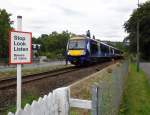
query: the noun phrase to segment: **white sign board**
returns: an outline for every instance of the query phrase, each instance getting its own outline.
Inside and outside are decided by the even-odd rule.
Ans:
[[[31,61],[32,55],[32,33],[28,32],[14,31],[10,31],[9,49],[9,63],[12,64],[30,64],[33,62]]]

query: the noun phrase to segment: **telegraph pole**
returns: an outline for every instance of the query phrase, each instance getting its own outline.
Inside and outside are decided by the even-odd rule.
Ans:
[[[137,18],[137,72],[139,72],[139,13],[136,15],[138,15]],[[139,0],[138,1],[138,9],[139,9]],[[137,10],[137,11],[138,11],[138,10]]]

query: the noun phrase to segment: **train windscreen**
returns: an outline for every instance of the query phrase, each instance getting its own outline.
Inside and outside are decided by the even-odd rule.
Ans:
[[[85,40],[80,40],[82,39],[78,40],[70,40],[69,43],[68,48],[71,49],[84,49],[85,48],[85,44],[86,44]]]

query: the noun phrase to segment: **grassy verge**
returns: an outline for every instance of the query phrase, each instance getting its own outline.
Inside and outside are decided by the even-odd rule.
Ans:
[[[130,70],[128,78],[126,82],[126,86],[125,89],[121,106],[120,110],[119,115],[150,115],[150,85],[147,77],[144,72],[140,70],[140,71],[138,74],[136,71],[136,65],[134,64],[130,64]]]
[[[46,72],[47,71],[54,70],[67,67],[71,65],[57,65],[51,66],[52,65],[45,67],[38,67],[38,66],[34,68],[23,68],[22,71],[22,75],[29,75],[37,73]],[[8,71],[0,72],[0,79],[9,78],[15,76],[16,76],[16,69],[14,70]]]
[[[30,104],[32,104],[33,100],[37,100],[38,98],[38,96],[33,94],[27,93],[29,94],[27,94],[22,98],[22,102],[21,105],[23,109],[27,103]],[[8,110],[3,113],[6,115],[7,115],[8,112],[12,112],[15,113],[16,111],[16,105],[14,104],[10,105],[5,109]]]

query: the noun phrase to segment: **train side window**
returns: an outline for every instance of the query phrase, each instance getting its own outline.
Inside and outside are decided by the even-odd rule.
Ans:
[[[117,54],[117,50],[115,50],[114,53]]]
[[[91,51],[91,55],[93,55],[97,53],[98,53],[98,47],[96,43],[91,43],[90,47]]]
[[[102,44],[100,44],[100,48],[102,53],[106,52],[107,50],[106,46]]]
[[[115,54],[113,52],[113,49],[111,49],[111,54]]]
[[[109,53],[109,48],[110,47],[106,46],[106,53]]]

